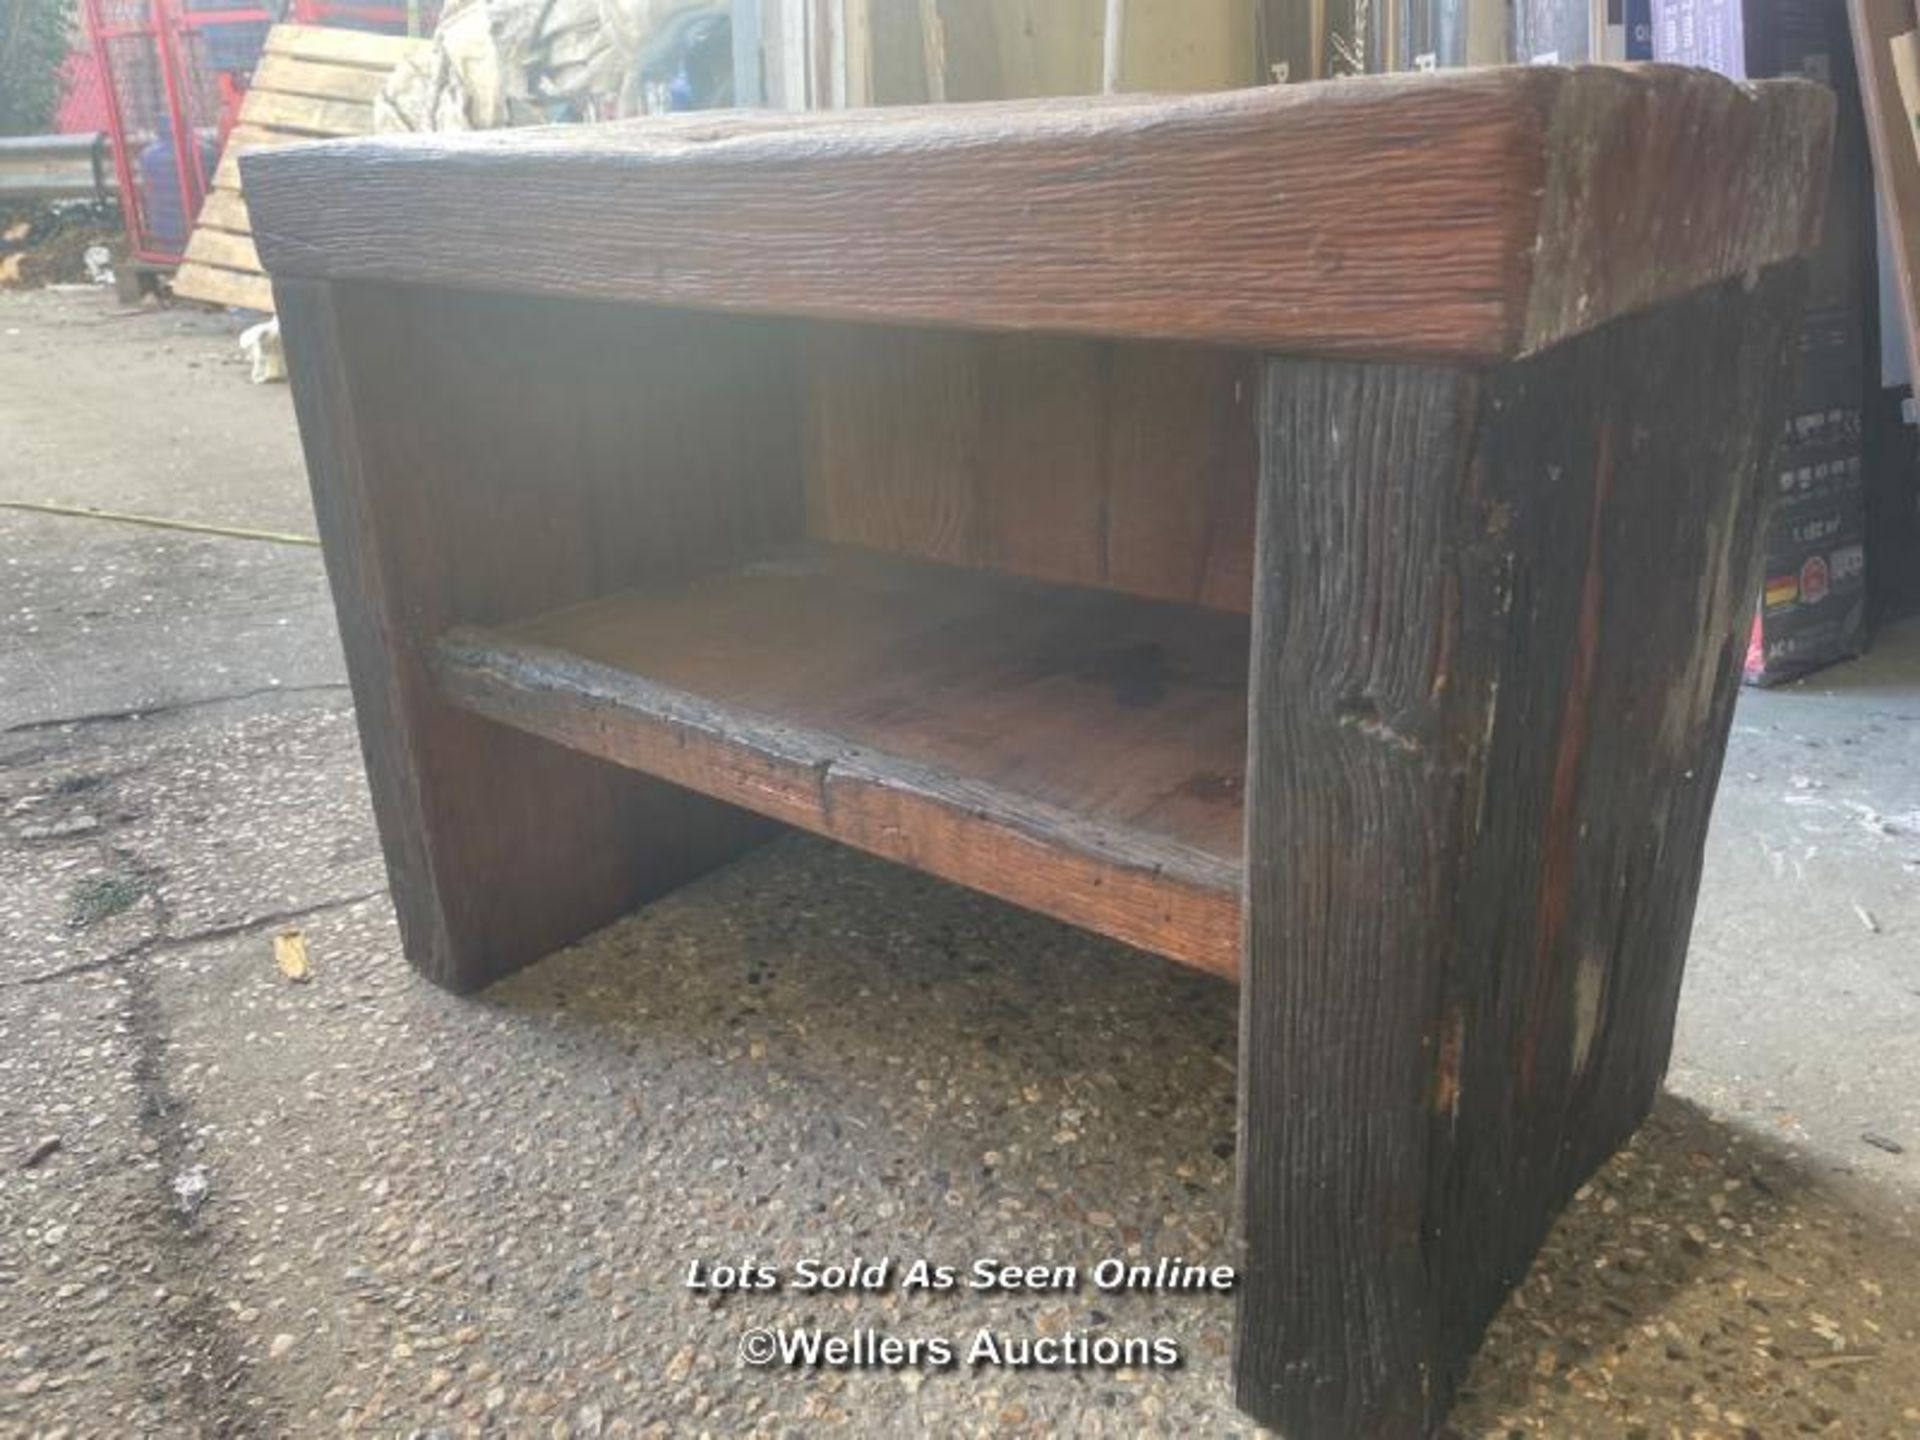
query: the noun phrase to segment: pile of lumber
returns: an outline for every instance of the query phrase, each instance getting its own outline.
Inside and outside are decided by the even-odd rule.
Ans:
[[[234,128],[229,136],[173,286],[175,295],[215,304],[272,310],[271,288],[256,254],[239,174],[238,155],[252,149],[323,138],[371,133],[373,102],[395,65],[427,41],[349,30],[280,24],[270,31]]]

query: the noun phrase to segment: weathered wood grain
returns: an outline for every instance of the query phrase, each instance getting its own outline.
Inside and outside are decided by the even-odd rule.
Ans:
[[[265,53],[251,76],[250,87],[287,95],[301,95],[337,101],[354,101],[370,104],[381,92],[392,69],[392,64],[384,64],[374,68],[304,59],[286,53]]]
[[[251,226],[243,198],[237,191],[215,189],[206,196],[196,221],[196,226],[204,226],[237,234],[250,235]]]
[[[501,629],[458,629],[437,650],[442,693],[480,714],[1229,977],[1238,969],[1242,773],[1246,754],[1247,623],[1243,617],[819,546],[782,552],[678,589],[630,592]]]
[[[273,274],[368,278],[821,317],[1208,341],[1308,353],[1484,359],[1529,353],[1595,324],[1805,250],[1816,219],[1833,100],[1822,88],[1790,80],[1743,87],[1702,72],[1659,67],[1562,69],[1535,67],[1384,77],[1176,98],[1045,101],[796,116],[739,113],[459,136],[382,137],[249,155],[243,164],[261,254]]]
[[[236,234],[207,225],[199,225],[189,240],[185,259],[196,263],[250,273],[263,280],[253,242],[246,234]]]
[[[1480,1335],[1572,1191],[1645,1116],[1666,1064],[1704,842],[1756,583],[1773,441],[1804,276],[1795,263],[1605,327],[1532,360],[1491,371],[1271,361],[1266,372],[1253,643],[1241,1054],[1241,1215],[1246,1249],[1235,1362],[1240,1404],[1287,1436],[1424,1435],[1436,1425]]]
[[[531,306],[482,297],[392,292],[284,280],[277,285],[296,404],[392,888],[409,960],[439,984],[466,990],[538,958],[738,853],[772,831],[764,820],[673,786],[491,723],[441,701],[424,668],[432,640],[459,622],[489,623],[587,599],[647,579],[674,580],[792,535],[799,522],[799,473],[783,436],[797,432],[798,410],[780,348],[753,324],[698,322],[699,344],[691,346],[685,317],[613,315],[582,305]]]
[[[372,129],[372,107],[368,102],[283,93],[255,87],[250,89],[243,103],[241,118],[246,124],[298,132],[314,137],[333,137],[369,134]]]
[[[210,304],[251,309],[269,312],[274,309],[273,286],[264,274],[230,269],[189,260],[178,267],[170,285],[176,295]]]
[[[417,38],[325,26],[277,25],[269,32],[263,48],[267,56],[284,55],[295,59],[389,71],[408,55],[418,50],[423,42]]]
[[[212,181],[214,188],[240,192],[239,158],[241,154],[257,149],[312,142],[313,136],[246,125],[242,122],[230,132]]]
[[[1246,613],[1250,602],[1254,481],[1253,356],[1204,347],[813,323],[804,332],[808,421],[806,471],[809,533],[821,539]]]

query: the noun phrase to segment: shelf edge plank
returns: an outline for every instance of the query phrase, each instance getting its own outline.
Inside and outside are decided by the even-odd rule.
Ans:
[[[1242,866],[1170,840],[1097,822],[939,769],[864,749],[841,738],[723,705],[575,655],[488,629],[462,625],[447,633],[434,648],[432,666],[438,690],[450,703],[499,723],[629,767],[1226,978],[1238,976]]]
[[[1825,88],[1790,79],[1742,85],[1696,69],[1642,67],[1498,67],[1172,97],[1097,97],[811,114],[708,112],[599,125],[357,139],[247,155],[243,163],[261,256],[272,274],[430,284],[818,318],[1195,341],[1303,354],[1486,361],[1532,352],[1627,313],[1793,257],[1808,248],[1817,225],[1834,104]]]

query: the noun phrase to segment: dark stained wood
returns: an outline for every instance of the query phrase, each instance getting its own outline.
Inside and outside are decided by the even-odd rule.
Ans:
[[[586,307],[279,281],[277,287],[302,435],[394,897],[409,960],[437,983],[466,990],[550,952],[734,855],[773,830],[762,819],[483,720],[441,702],[424,672],[424,646],[447,627],[576,602],[649,577],[670,579],[792,534],[798,525],[799,476],[780,435],[797,427],[797,408],[777,341],[755,326],[700,324],[701,345],[688,347],[684,317],[613,315]]]
[[[438,648],[439,683],[448,699],[497,720],[1224,975],[1237,971],[1248,631],[1244,617],[818,546],[784,551],[679,588],[630,592],[499,629],[456,629]]]
[[[1133,346],[1112,347],[1107,452],[1109,483],[1105,500],[1105,583],[1134,593],[1180,599],[1245,613],[1250,610],[1257,461],[1253,418],[1259,370],[1247,357],[1218,349]]]
[[[808,390],[806,484],[807,532],[818,538],[887,549],[955,563],[975,563],[985,558],[979,534],[986,497],[980,493],[983,376],[973,339],[963,334],[855,327],[818,328],[807,341]],[[1058,528],[1087,532],[1092,510],[1071,506],[1069,498],[1087,488],[1083,472],[1063,475],[1049,497],[1079,511]],[[1082,457],[1096,454],[1089,434],[1079,449]],[[1086,417],[1090,406],[1070,407]]]
[[[1435,1427],[1480,1335],[1570,1194],[1646,1114],[1665,1067],[1706,832],[1756,583],[1771,450],[1804,274],[1797,263],[1607,327],[1531,361],[1490,372],[1274,360],[1265,373],[1247,810],[1246,949],[1242,978],[1240,1205],[1246,1250],[1235,1368],[1241,1406],[1289,1436],[1420,1435]]]
[[[1212,96],[805,117],[740,116],[294,148],[245,161],[254,233],[276,279],[303,437],[407,954],[433,980],[466,989],[552,950],[791,822],[1242,981],[1238,1400],[1293,1440],[1432,1432],[1485,1326],[1573,1189],[1646,1113],[1666,1064],[1692,907],[1754,589],[1771,448],[1824,169],[1832,100],[1819,88],[1654,69],[1472,71]]]
[[[821,539],[1246,613],[1250,603],[1254,481],[1253,393],[1257,362],[1249,355],[1203,347],[823,324],[806,331],[808,533]]]
[[[1186,340],[1356,356],[1485,359],[1529,353],[1612,318],[1804,251],[1815,228],[1833,100],[1823,88],[1789,80],[1742,87],[1699,70],[1531,67],[1388,76],[1175,98],[1076,99],[791,116],[737,113],[455,136],[400,136],[287,148],[245,157],[246,188],[260,255],[273,275],[378,279],[833,318]]]

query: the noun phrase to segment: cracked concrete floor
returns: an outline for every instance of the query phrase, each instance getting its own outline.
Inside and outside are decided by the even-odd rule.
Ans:
[[[0,510],[0,1435],[1229,1433],[1246,1429],[1224,1398],[1230,1304],[1210,1297],[700,1297],[681,1285],[690,1261],[869,1255],[1088,1261],[1110,1252],[1217,1256],[1230,1219],[1234,1005],[1227,987],[925,879],[800,838],[780,842],[471,1000],[417,983],[399,960],[316,552]],[[1885,635],[1875,656],[1791,692],[1744,697],[1713,835],[1669,1095],[1635,1143],[1584,1190],[1490,1336],[1452,1423],[1463,1435],[1912,1435],[1920,1432],[1920,1054],[1920,626]],[[104,296],[0,295],[0,500],[61,501],[296,532],[310,528],[286,392],[247,386],[223,318],[115,310]],[[1189,1359],[1178,1373],[771,1374],[735,1364],[745,1328],[807,1320],[912,1333],[1117,1331],[1174,1335]],[[274,965],[273,935],[302,931],[313,978],[291,985]]]

